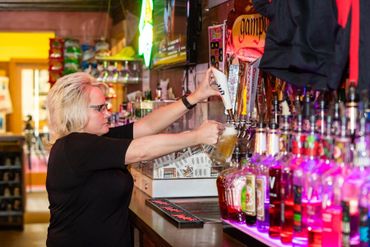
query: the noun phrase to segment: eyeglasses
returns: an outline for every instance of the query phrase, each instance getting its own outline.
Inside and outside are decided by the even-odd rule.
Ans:
[[[107,110],[108,108],[108,104],[106,103],[98,105],[90,105],[89,108],[91,108],[97,111],[102,113],[103,112]]]

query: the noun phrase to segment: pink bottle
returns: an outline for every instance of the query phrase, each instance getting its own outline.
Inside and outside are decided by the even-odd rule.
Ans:
[[[270,122],[269,129],[267,135],[267,151],[266,158],[261,161],[257,166],[256,188],[257,216],[257,223],[256,221],[257,230],[261,232],[267,232],[269,229],[269,225],[270,221],[269,218],[270,196],[269,169],[271,165],[277,162],[276,157],[279,152],[279,144],[278,125],[274,122]]]
[[[292,135],[292,151],[293,157],[291,158],[287,156],[280,160],[282,165],[281,186],[281,198],[283,202],[282,205],[282,227],[280,236],[282,243],[287,244],[291,243],[293,234],[294,220],[294,194],[295,196],[293,185],[293,175],[296,168],[303,162],[304,158],[305,148],[304,144],[306,139],[306,134],[302,130],[302,115],[298,114],[296,121],[296,126],[293,134]]]
[[[310,231],[310,238],[317,239],[321,238],[321,232],[316,228],[308,228],[309,224],[313,224],[308,220],[316,218],[314,216],[319,213],[319,209],[321,209],[321,201],[319,200],[319,196],[315,191],[309,190],[309,178],[311,174],[318,165],[319,164],[318,153],[319,148],[318,136],[315,132],[315,115],[310,115],[310,132],[307,136],[305,146],[306,144],[306,158],[294,171],[293,179],[294,201],[294,222],[292,244],[294,246],[307,246],[309,242],[308,237]]]

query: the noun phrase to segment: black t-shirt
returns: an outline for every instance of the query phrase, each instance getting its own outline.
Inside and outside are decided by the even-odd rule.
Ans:
[[[128,209],[133,187],[133,179],[125,165],[125,155],[128,147],[133,137],[133,123],[122,127],[112,128],[106,135],[101,136],[85,133],[72,133],[57,140],[51,149],[48,166],[46,186],[50,204],[49,208],[51,216],[47,240],[47,246],[130,246],[130,233],[128,219]]]

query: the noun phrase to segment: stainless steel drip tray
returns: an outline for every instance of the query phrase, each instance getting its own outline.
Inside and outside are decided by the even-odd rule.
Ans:
[[[195,216],[201,219],[206,223],[221,223],[220,210],[219,212],[218,198],[216,197],[203,197],[199,198],[167,198],[170,202],[186,210]]]

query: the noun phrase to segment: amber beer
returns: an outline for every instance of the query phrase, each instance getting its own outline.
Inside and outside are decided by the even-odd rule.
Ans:
[[[220,165],[222,165],[229,160],[233,152],[235,145],[237,141],[237,132],[233,125],[227,125],[224,130],[213,150],[210,155],[211,160],[216,163]]]

